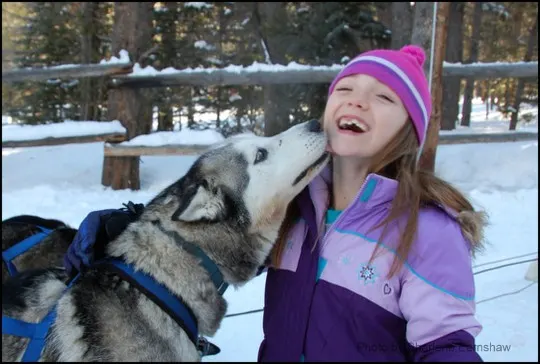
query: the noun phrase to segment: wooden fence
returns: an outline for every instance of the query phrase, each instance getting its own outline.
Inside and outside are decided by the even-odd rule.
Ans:
[[[132,87],[136,88],[191,85],[196,86],[257,85],[284,84],[305,84],[330,83],[343,67],[331,66],[304,66],[300,65],[293,67],[260,65],[241,68],[232,67],[221,69],[196,69],[180,70],[173,72],[150,74],[133,74],[133,64],[128,62],[107,64],[88,64],[61,66],[37,69],[24,69],[2,72],[2,83],[10,83],[28,81],[43,81],[53,78],[113,77],[110,83],[111,87]],[[443,77],[459,77],[463,78],[472,77],[476,80],[499,78],[531,78],[538,77],[538,61],[532,62],[502,63],[486,63],[464,64],[444,63],[443,68]]]
[[[266,65],[239,68],[182,70],[165,73],[145,74],[133,74],[133,63],[119,62],[117,63],[72,65],[35,69],[12,70],[2,73],[2,82],[9,83],[28,81],[39,82],[54,78],[110,77],[109,86],[116,90],[177,86],[253,85],[330,83],[342,67],[308,66],[282,67],[282,69],[270,68]],[[153,147],[131,146],[116,143],[127,139],[123,134],[110,134],[98,136],[59,138],[48,138],[39,140],[15,142],[16,141],[2,142],[2,147],[49,145],[98,141],[104,141],[104,156],[103,175],[114,181],[110,184],[113,189],[131,188],[139,190],[138,168],[135,176],[124,174],[122,160],[143,155],[199,154],[208,147],[203,145],[168,145]],[[520,62],[516,63],[489,63],[468,65],[443,63],[443,77],[473,77],[477,79],[500,78],[531,78],[538,77],[538,62]],[[539,136],[535,133],[512,132],[500,134],[440,134],[439,144],[511,141],[520,140],[537,140]],[[106,163],[106,159],[115,159],[115,163]]]

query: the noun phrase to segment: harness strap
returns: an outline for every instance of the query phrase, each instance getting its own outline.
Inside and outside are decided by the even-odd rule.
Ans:
[[[159,229],[163,232],[168,235],[172,235],[176,242],[189,253],[196,257],[201,259],[200,265],[208,272],[213,283],[221,296],[224,294],[228,287],[228,283],[224,279],[223,275],[219,269],[219,268],[208,256],[201,248],[187,241],[180,236],[177,232],[164,229],[162,225],[157,225]]]
[[[164,286],[142,271],[135,271],[130,265],[126,264],[119,259],[107,259],[95,263],[95,267],[104,268],[116,274],[122,279],[133,285],[142,293],[168,314],[186,333],[199,352],[201,356],[214,355],[220,352],[219,348],[198,335],[198,326],[193,312],[190,308],[182,299],[171,292]],[[2,315],[2,333],[16,336],[29,338],[30,341],[22,358],[22,362],[37,362],[45,345],[45,340],[50,328],[56,317],[56,304],[40,323],[29,323]],[[80,274],[70,281],[64,292],[72,286],[78,279]]]
[[[187,304],[179,297],[175,295],[163,285],[154,280],[153,278],[141,271],[135,271],[131,265],[126,264],[118,259],[108,259],[101,262],[96,263],[96,265],[102,266],[112,271],[120,276],[120,278],[132,284],[170,316],[186,333],[195,346],[198,347],[198,326],[193,312]]]
[[[40,226],[36,226],[43,232],[39,232],[27,238],[2,252],[2,258],[6,265],[10,276],[15,276],[18,272],[12,260],[24,253],[33,247],[50,234],[54,230],[48,229]]]
[[[23,362],[38,362],[41,356],[42,351],[45,345],[46,338],[51,326],[56,319],[57,311],[56,303],[49,313],[38,323],[30,323],[2,315],[2,334],[6,334],[20,337],[29,338],[30,340],[24,353],[21,360]],[[67,286],[63,291],[62,295],[72,286],[79,277],[78,274]]]
[[[22,337],[29,338],[30,340],[22,358],[21,362],[35,362],[39,361],[43,347],[45,346],[45,340],[50,328],[56,317],[56,306],[45,317],[40,323],[30,323],[3,316],[2,319],[2,334],[7,334]]]

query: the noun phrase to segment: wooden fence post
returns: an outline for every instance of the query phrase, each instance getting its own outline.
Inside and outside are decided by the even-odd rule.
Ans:
[[[152,19],[148,14],[152,14],[153,2],[137,2],[133,3],[123,2],[115,2],[115,15],[113,31],[113,53],[118,53],[122,49],[127,50],[133,61],[140,63],[145,51],[151,43]],[[149,98],[144,96],[145,90],[128,87],[120,87],[109,90],[108,99],[108,117],[112,120],[119,120],[127,130],[127,139],[129,140],[138,135],[145,134],[151,132],[152,108],[149,102]],[[104,156],[102,175],[102,184],[115,190],[122,189],[140,190],[139,168],[140,157],[112,157]]]
[[[435,39],[433,41],[435,45],[433,64],[433,74],[431,86],[432,110],[432,114],[428,126],[426,138],[421,156],[419,162],[419,167],[434,172],[436,152],[442,116],[442,92],[443,64],[446,48],[446,37],[448,25],[448,19],[450,7],[450,2],[439,2],[438,5]]]

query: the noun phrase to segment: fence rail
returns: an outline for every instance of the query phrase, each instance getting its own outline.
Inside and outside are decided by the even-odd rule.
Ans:
[[[106,144],[104,147],[104,156],[109,157],[130,157],[147,155],[145,156],[166,155],[196,155],[200,154],[209,148],[209,145],[173,145],[151,146],[125,146],[110,144]]]
[[[85,64],[58,66],[43,68],[18,69],[2,72],[2,83],[8,83],[30,81],[44,81],[56,78],[73,78],[96,77],[119,75],[133,72],[133,63],[124,63],[100,64]]]
[[[206,86],[225,85],[298,84],[330,83],[343,67],[307,66],[299,65],[295,67],[278,66],[274,69],[269,69],[267,65],[245,67],[217,69],[196,69],[180,70],[169,72],[156,72],[155,74],[133,73],[133,63],[126,63],[69,65],[37,69],[20,69],[2,72],[2,82],[9,83],[27,81],[44,81],[55,78],[112,77],[111,87],[127,86],[140,88],[191,85]],[[533,62],[459,64],[445,63],[443,67],[443,77],[473,77],[477,79],[500,78],[533,78],[538,76],[538,61]]]
[[[106,143],[104,147],[104,156],[125,157],[165,155],[197,155],[202,153],[210,147],[209,145],[182,145],[144,146],[135,146],[116,144],[118,145]],[[478,143],[512,142],[519,141],[538,141],[538,134],[533,132],[508,132],[502,133],[483,134],[473,133],[439,134],[439,144],[455,144]]]
[[[26,140],[2,141],[2,148],[20,148],[25,147],[48,146],[52,146],[76,143],[108,142],[121,142],[126,140],[126,135],[123,133],[109,133],[107,134],[98,134],[78,136],[60,137],[50,137],[39,139]]]
[[[538,141],[538,133],[532,132],[528,132],[512,131],[514,132],[492,133],[467,133],[439,134],[439,145],[444,144],[456,144],[479,143],[515,142],[518,141]]]

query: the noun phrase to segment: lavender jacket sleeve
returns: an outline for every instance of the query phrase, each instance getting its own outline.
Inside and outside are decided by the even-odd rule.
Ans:
[[[407,324],[406,334],[411,358],[415,361],[483,361],[475,350],[475,339],[482,327],[475,317],[475,291],[469,244],[463,237],[459,225],[451,216],[441,213],[432,218],[433,214],[419,219],[417,246],[407,267],[403,272],[399,305]]]

